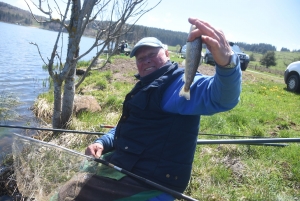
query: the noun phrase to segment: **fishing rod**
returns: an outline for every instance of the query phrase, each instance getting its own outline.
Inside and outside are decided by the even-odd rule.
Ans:
[[[0,125],[0,127],[15,128],[23,129],[40,130],[50,131],[59,132],[64,132],[75,133],[86,134],[101,135],[105,135],[106,133],[101,132],[97,132],[81,131],[75,130],[57,129],[46,128],[32,127],[23,126],[9,125]],[[280,147],[287,146],[286,144],[282,144],[268,143],[252,143],[252,145],[272,146],[278,146]],[[224,143],[221,142],[224,140],[221,140],[219,144],[224,144]],[[199,143],[202,144],[206,144],[204,143]],[[226,144],[230,144],[231,143],[226,143]],[[239,143],[235,143],[233,144],[237,144]],[[110,125],[109,127],[107,128],[110,128]],[[113,126],[111,126],[111,127],[115,127]],[[208,144],[210,144],[209,141]],[[250,143],[247,144],[250,145]],[[199,139],[198,141],[200,141]],[[244,144],[243,142],[242,144]]]
[[[0,127],[15,128],[23,129],[40,130],[48,131],[61,132],[66,132],[75,133],[86,134],[103,135],[106,133],[100,132],[96,132],[82,131],[74,130],[58,129],[47,128],[31,127],[22,126],[10,125],[0,125]]]
[[[211,134],[201,133],[201,132],[197,134],[199,135],[203,135],[214,136],[231,137],[232,137],[236,138],[234,137],[247,138],[262,139],[262,138],[266,139],[267,137],[267,139],[270,137],[253,136],[241,136],[229,134]],[[246,145],[254,145],[267,146],[271,146],[284,147],[289,145],[287,144],[270,143],[269,143],[249,143]],[[202,144],[202,143],[200,139],[198,139],[198,143],[196,144]],[[224,144],[223,141],[224,140],[220,140],[221,143],[219,144]],[[226,142],[228,141],[225,141],[225,144],[231,144]],[[238,143],[232,143],[235,144],[240,144]],[[246,143],[241,143],[244,144]],[[234,138],[233,140],[235,140]]]
[[[241,136],[226,134],[212,134],[200,133],[202,132],[198,133],[198,135],[202,135],[217,136],[235,137],[252,138],[263,138],[259,136]],[[288,146],[287,144],[283,144],[269,143],[251,143],[253,144],[249,144],[247,145],[252,145],[269,146],[274,146],[283,147]],[[101,124],[100,127],[103,128],[113,128],[116,126],[110,125],[105,125]],[[220,144],[222,144],[221,142]]]
[[[101,128],[114,128],[116,126],[112,125],[105,125],[101,124],[100,127]]]
[[[43,144],[47,146],[58,148],[66,151],[83,157],[88,159],[102,164],[106,166],[116,170],[131,177],[143,182],[159,190],[169,194],[178,199],[183,199],[189,201],[199,201],[191,197],[176,191],[166,187],[154,182],[142,177],[135,174],[119,167],[102,159],[98,158],[95,158],[91,156],[85,155],[81,153],[55,144],[49,143],[32,138],[14,133],[13,133],[16,137],[20,138],[39,143]]]
[[[207,144],[205,145],[209,144],[235,144],[248,145],[265,146],[269,146],[280,147],[284,147],[288,146],[288,144],[284,144],[272,143],[249,143],[251,142],[247,143],[234,143],[236,142],[231,143],[227,143],[227,141],[225,141],[225,143],[224,142],[224,140],[219,140],[219,143],[217,143],[213,142],[213,143],[210,141],[206,142],[207,141],[205,140],[204,140],[205,142],[202,142],[202,140],[198,139],[197,142],[197,144]]]
[[[300,138],[261,138],[259,139],[233,139],[215,140],[197,140],[197,144],[246,144],[250,145],[253,144],[270,143],[276,143],[293,142],[300,142]]]
[[[228,137],[232,137],[237,138],[235,137],[246,138],[264,138],[266,137],[258,136],[243,136],[239,135],[227,134],[211,134],[199,132],[198,135],[204,135],[213,136]],[[101,128],[113,128],[116,126],[112,125],[105,125],[101,124],[100,127]]]
[[[227,134],[211,134],[199,132],[198,135],[202,135],[215,136],[226,137],[230,137],[237,138],[235,137],[246,138],[268,138],[270,137],[255,136],[243,136],[239,135]]]

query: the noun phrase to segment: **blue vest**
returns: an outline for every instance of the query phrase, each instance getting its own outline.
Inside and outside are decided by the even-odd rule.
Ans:
[[[177,78],[183,74],[185,70],[178,68],[177,64],[170,64],[158,70],[159,75],[155,78],[146,82],[138,82],[131,92],[126,97],[123,106],[123,112],[115,131],[114,142],[114,152],[108,161],[133,173],[177,191],[183,192],[187,186],[189,182],[197,139],[199,127],[200,115],[182,115],[163,111],[161,105],[163,95],[168,86]]]

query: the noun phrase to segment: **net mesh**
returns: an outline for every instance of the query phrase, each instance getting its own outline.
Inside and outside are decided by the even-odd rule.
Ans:
[[[40,201],[46,200],[50,200],[54,201],[59,200],[71,200],[76,196],[87,179],[96,172],[100,165],[93,161],[89,160],[85,157],[71,152],[61,148],[58,146],[51,146],[40,141],[22,137],[15,134],[12,149],[14,160],[14,169],[16,177],[17,186],[23,197]]]
[[[113,168],[94,161],[94,158],[58,145],[48,143],[20,135],[14,133],[12,148],[14,171],[17,189],[21,194],[22,199],[17,200],[58,201],[85,200],[101,201],[122,200],[133,200],[147,200],[163,193],[150,187],[142,182],[131,178]],[[100,159],[104,160],[111,156],[107,153]]]

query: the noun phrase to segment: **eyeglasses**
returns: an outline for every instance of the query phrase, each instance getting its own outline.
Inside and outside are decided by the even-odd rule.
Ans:
[[[152,59],[156,57],[158,54],[161,48],[157,49],[159,50],[153,50],[156,52],[151,52],[145,56],[142,57],[137,59],[136,61],[139,63],[141,63],[147,61],[148,59]]]

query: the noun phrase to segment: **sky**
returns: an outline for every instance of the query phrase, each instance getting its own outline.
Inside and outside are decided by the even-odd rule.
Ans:
[[[197,18],[205,21],[209,23],[214,27],[223,31],[228,40],[236,42],[244,42],[250,44],[266,43],[275,46],[279,52],[282,46],[291,50],[300,49],[300,0],[180,0],[163,0],[160,4],[152,10],[144,15],[136,24],[150,27],[154,27],[169,30],[185,32],[189,32],[190,24],[187,22],[189,17]],[[0,0],[1,1],[23,9],[29,10],[24,0]],[[152,6],[160,0],[148,0],[148,5]],[[39,11],[33,10],[34,14],[40,15]],[[67,0],[56,0],[58,2]]]

